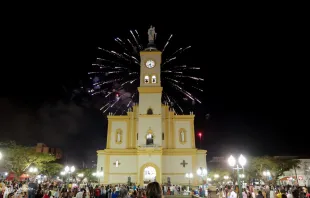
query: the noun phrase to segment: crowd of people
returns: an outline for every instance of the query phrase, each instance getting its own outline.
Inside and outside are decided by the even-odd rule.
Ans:
[[[147,186],[135,186],[137,185],[130,186],[122,184],[114,185],[106,185],[84,184],[77,185],[71,183],[65,184],[57,182],[44,182],[39,184],[36,182],[17,182],[11,181],[1,182],[0,180],[0,198],[155,198],[161,195],[160,198],[165,195],[189,195],[198,197],[205,196],[211,197],[210,191],[202,194],[202,188],[197,189],[193,189],[190,191],[183,186],[175,185],[168,186],[160,185],[156,182],[149,183]],[[276,186],[278,187],[270,186],[248,186],[242,190],[242,198],[310,198],[309,189],[304,187],[288,186]],[[239,198],[239,193],[238,186],[235,187],[231,186],[226,186],[216,190],[216,196],[211,198]],[[154,194],[154,196],[149,196]]]
[[[107,185],[85,184],[81,184],[77,185],[72,183],[65,184],[57,182],[44,182],[39,184],[36,182],[23,182],[9,181],[1,182],[0,180],[0,198],[119,198],[123,196],[125,191],[128,197],[135,198],[147,198],[148,187],[158,183],[156,182],[152,184],[151,183],[146,186],[141,186],[133,184],[132,186],[122,184],[114,185]],[[184,186],[174,185],[169,186],[161,185],[160,188],[160,193],[163,195],[180,195],[186,192],[186,195],[190,195],[198,194],[200,190],[189,192]]]
[[[248,187],[242,189],[242,198],[310,198],[310,196],[309,189],[305,187],[289,186],[255,186],[257,187],[251,186],[246,186]],[[239,192],[238,187],[233,188],[232,186],[226,186],[223,188],[217,189],[216,193],[218,197],[219,198],[235,198],[239,197]]]

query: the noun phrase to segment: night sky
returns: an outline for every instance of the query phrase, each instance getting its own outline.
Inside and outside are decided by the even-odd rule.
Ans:
[[[104,148],[106,139],[106,119],[99,111],[97,106],[90,101],[82,106],[78,98],[71,101],[72,91],[80,86],[80,83],[88,79],[87,73],[98,54],[97,47],[111,48],[115,45],[114,38],[129,36],[129,30],[137,29],[146,44],[147,40],[146,32],[150,25],[154,25],[162,43],[170,34],[174,34],[171,47],[175,49],[189,45],[193,47],[187,58],[194,66],[201,67],[205,79],[203,104],[196,107],[196,131],[203,132],[203,148],[208,150],[208,157],[240,152],[251,155],[301,155],[309,153],[306,148],[306,139],[302,136],[309,131],[309,127],[305,127],[307,122],[304,102],[307,90],[303,71],[296,69],[300,67],[298,55],[300,39],[297,32],[293,32],[287,24],[277,18],[247,17],[238,18],[230,17],[204,19],[200,16],[166,18],[162,17],[140,20],[130,17],[126,20],[104,20],[98,17],[89,24],[70,18],[60,19],[46,19],[44,24],[37,20],[20,19],[18,28],[14,27],[8,33],[10,42],[8,43],[6,61],[2,63],[3,85],[0,101],[0,140],[15,140],[20,144],[33,145],[38,142],[44,142],[50,146],[63,148],[68,162],[96,160],[96,149]],[[200,142],[196,141],[198,147]],[[206,119],[207,114],[211,115]]]

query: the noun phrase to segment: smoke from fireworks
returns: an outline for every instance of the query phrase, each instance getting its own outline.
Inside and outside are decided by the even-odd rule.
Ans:
[[[97,58],[96,63],[92,64],[93,70],[87,74],[89,74],[91,81],[91,88],[87,91],[93,96],[100,96],[103,100],[100,110],[104,113],[110,112],[114,115],[119,114],[125,114],[129,107],[130,109],[134,103],[138,102],[138,95],[137,88],[140,82],[139,74],[140,72],[140,57],[139,52],[144,49],[137,30],[134,31],[130,30],[130,38],[127,39],[115,38],[115,42],[119,45],[120,49],[119,51],[108,50],[100,47],[97,49],[101,51],[101,57]],[[165,55],[162,61],[161,68],[161,83],[164,89],[162,97],[163,103],[166,103],[179,114],[188,113],[187,111],[197,103],[201,103],[201,101],[197,98],[195,93],[204,91],[199,86],[204,79],[194,75],[199,73],[200,68],[191,66],[177,64],[177,59],[192,47],[188,46],[183,48],[178,48],[175,52],[170,55]],[[161,51],[164,54],[170,46],[172,36],[171,34]]]

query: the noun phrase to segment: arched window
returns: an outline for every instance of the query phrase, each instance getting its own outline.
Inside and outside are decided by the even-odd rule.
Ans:
[[[150,107],[147,111],[147,115],[153,115],[153,111]]]
[[[152,75],[152,83],[156,83],[156,76],[154,75]]]
[[[147,74],[144,78],[144,82],[147,83],[149,83],[149,76]]]

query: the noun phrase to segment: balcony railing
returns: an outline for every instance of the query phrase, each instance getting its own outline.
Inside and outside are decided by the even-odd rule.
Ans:
[[[138,147],[147,148],[159,148],[160,146],[156,144],[152,144],[148,145],[146,144],[142,144]]]

